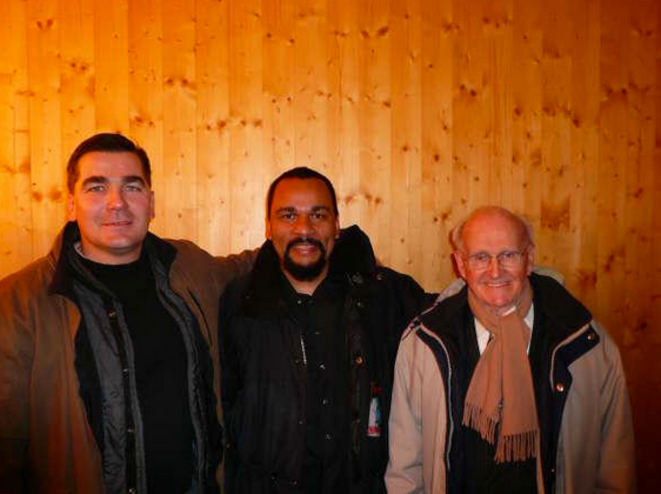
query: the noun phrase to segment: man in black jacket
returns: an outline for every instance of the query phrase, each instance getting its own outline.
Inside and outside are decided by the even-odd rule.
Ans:
[[[356,226],[344,231],[340,239],[336,194],[329,179],[309,168],[294,168],[274,180],[267,195],[266,241],[260,249],[253,272],[231,284],[221,300],[220,341],[223,404],[226,421],[226,485],[228,493],[385,493],[383,476],[387,462],[387,425],[394,359],[401,331],[414,314],[432,300],[413,279],[377,265],[368,239]]]

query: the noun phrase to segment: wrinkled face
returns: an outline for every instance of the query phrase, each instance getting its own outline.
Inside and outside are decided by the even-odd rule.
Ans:
[[[524,227],[514,219],[494,211],[487,211],[476,215],[467,222],[462,232],[463,244],[463,252],[455,252],[454,257],[460,274],[476,297],[492,309],[497,310],[507,309],[519,300],[534,264],[534,246],[528,244]],[[484,257],[485,254],[491,256],[486,267],[477,270],[473,265],[471,258]],[[501,259],[509,257],[508,267],[503,267],[496,257],[500,255]],[[516,262],[511,263],[512,253],[521,253]]]
[[[266,226],[266,237],[271,240],[280,259],[283,270],[294,279],[302,281],[313,281],[323,279],[327,272],[327,261],[333,249],[335,240],[339,233],[339,220],[334,212],[331,194],[324,182],[315,178],[308,179],[288,178],[279,182],[274,192],[272,205],[268,215]]]
[[[73,193],[68,198],[68,219],[77,222],[81,233],[81,244],[83,255],[97,262],[107,264],[125,264],[138,259],[151,220],[154,216],[154,198],[153,193],[147,184],[139,158],[131,152],[91,152],[82,156],[78,162],[79,174]]]

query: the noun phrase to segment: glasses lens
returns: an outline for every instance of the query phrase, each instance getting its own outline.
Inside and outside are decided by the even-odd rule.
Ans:
[[[468,257],[469,266],[474,270],[483,270],[487,268],[490,262],[491,258],[490,254],[483,253],[479,253]]]
[[[499,263],[502,267],[509,268],[517,267],[520,263],[522,258],[522,253],[518,251],[506,251],[498,255],[498,259]]]

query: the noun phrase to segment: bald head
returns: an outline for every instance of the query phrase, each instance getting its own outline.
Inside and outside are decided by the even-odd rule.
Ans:
[[[487,206],[473,211],[466,220],[459,224],[452,232],[452,240],[455,248],[454,257],[458,271],[475,297],[494,310],[506,310],[518,301],[528,281],[534,262],[534,248],[530,226],[525,219],[501,207]]]
[[[451,235],[451,241],[455,251],[465,252],[465,237],[466,231],[490,229],[495,228],[504,228],[513,232],[520,238],[521,242],[530,245],[534,245],[533,234],[532,228],[527,219],[504,208],[497,206],[483,206],[476,209],[452,230]]]

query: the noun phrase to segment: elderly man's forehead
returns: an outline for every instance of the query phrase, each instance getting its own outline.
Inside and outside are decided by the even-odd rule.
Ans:
[[[478,231],[482,233],[491,232],[510,232],[517,235],[521,241],[525,239],[527,235],[525,225],[519,217],[506,210],[498,208],[484,208],[473,213],[466,222],[462,231],[462,236],[464,240],[472,233]]]

